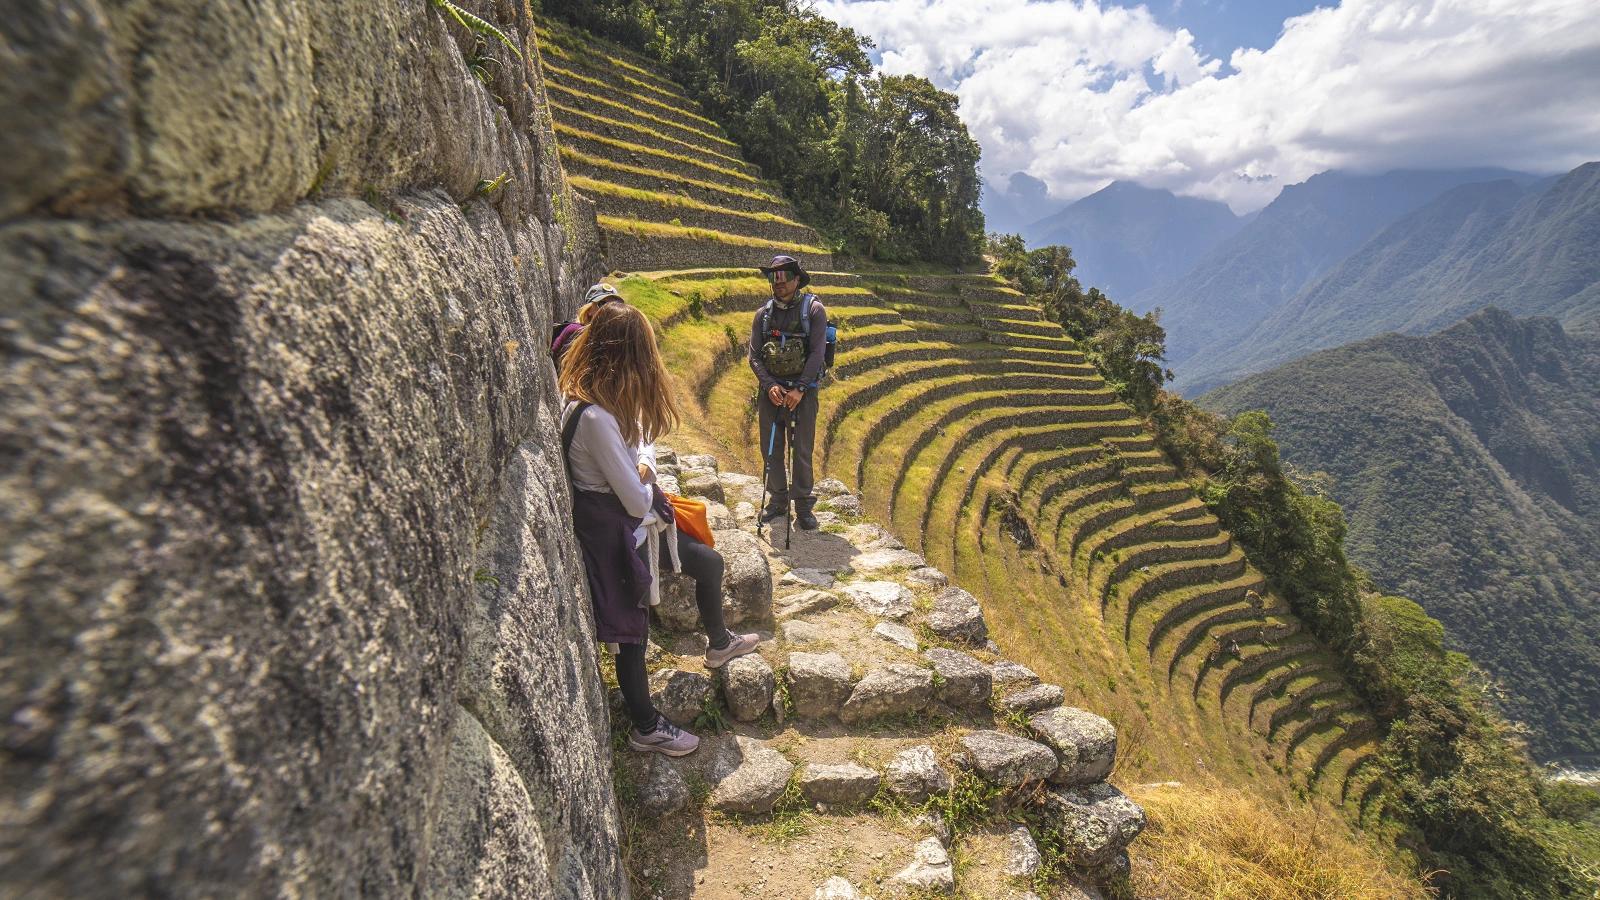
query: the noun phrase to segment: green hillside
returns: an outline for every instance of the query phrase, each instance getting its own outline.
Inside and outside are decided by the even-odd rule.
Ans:
[[[1552,318],[1516,319],[1501,310],[1488,309],[1428,338],[1388,334],[1303,358],[1204,395],[1201,405],[1229,414],[1258,408],[1270,414],[1285,460],[1305,472],[1324,471],[1332,476],[1331,496],[1344,506],[1349,522],[1348,553],[1385,589],[1414,599],[1445,624],[1449,640],[1488,671],[1510,717],[1527,724],[1530,748],[1542,758],[1593,759],[1600,750],[1600,382],[1600,340],[1569,334]]]

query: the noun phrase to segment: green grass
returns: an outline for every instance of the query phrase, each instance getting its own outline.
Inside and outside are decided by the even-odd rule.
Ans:
[[[543,67],[547,71],[583,84],[619,94],[633,101],[670,112],[713,129],[719,128],[715,122],[687,108],[687,104],[693,102],[683,97],[684,106],[665,102],[630,92],[601,80],[545,62]]]
[[[701,210],[763,222],[802,227],[801,223],[769,213],[752,213],[715,206],[675,194],[656,192],[619,185],[583,176],[568,176],[569,183],[580,190],[593,194],[602,194],[659,205],[672,209]],[[764,279],[745,279],[752,281],[759,281],[763,289],[770,291]]]
[[[820,249],[783,243],[704,229],[598,215],[597,220],[601,228],[616,231],[626,232],[642,238],[675,238],[740,246],[773,248],[776,252],[791,251],[820,253],[827,252]]]
[[[771,204],[782,206],[783,202],[765,193],[702,181],[661,171],[621,163],[593,156],[562,145],[560,152],[561,158],[603,169],[611,169],[692,186],[704,190],[719,192]]]
[[[688,125],[662,118],[604,97],[593,95],[558,83],[546,82],[547,94],[552,93],[569,95],[591,103],[622,111],[629,115],[668,129],[673,129],[702,139],[712,146],[728,146],[736,150],[736,146],[715,135],[700,131]]]
[[[718,166],[706,161],[587,132],[568,126],[558,124],[554,127],[557,133],[575,136],[604,145],[620,152],[635,154],[646,154],[661,160],[668,160],[699,169],[707,170],[734,180],[754,185],[763,183],[758,179],[739,171]]]

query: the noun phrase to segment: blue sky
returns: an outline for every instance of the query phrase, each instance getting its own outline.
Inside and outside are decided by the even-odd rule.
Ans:
[[[1332,168],[1372,172],[1398,168],[1456,168],[1491,165],[1532,172],[1561,172],[1600,157],[1600,8],[1596,0],[1346,0],[1320,7],[1302,0],[1162,0],[1152,5],[1121,6],[1089,0],[815,0],[820,13],[873,37],[885,72],[919,75],[960,96],[962,117],[984,150],[984,176],[995,184],[1022,170],[1046,182],[1054,196],[1075,200],[1119,179],[1229,203],[1240,214],[1265,206],[1283,187]]]
[[[1148,8],[1157,22],[1173,30],[1184,28],[1194,35],[1197,49],[1209,56],[1226,60],[1235,48],[1246,47],[1264,50],[1272,46],[1280,35],[1285,19],[1311,11],[1319,4],[1302,0],[1181,0],[1150,4]]]

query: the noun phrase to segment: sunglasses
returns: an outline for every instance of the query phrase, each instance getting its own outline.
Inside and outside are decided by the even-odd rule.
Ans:
[[[775,284],[784,283],[797,277],[793,273],[786,270],[775,270],[767,274],[769,282]]]

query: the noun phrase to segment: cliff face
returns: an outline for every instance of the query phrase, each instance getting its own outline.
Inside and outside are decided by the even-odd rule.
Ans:
[[[624,897],[603,703],[556,440],[557,408],[545,334],[598,269],[593,212],[567,189],[556,156],[524,4],[463,4],[510,34],[528,60],[491,41],[484,85],[467,70],[474,36],[423,0],[108,5],[27,0],[0,28],[0,397],[0,880],[3,896]],[[484,199],[474,187],[505,173],[512,181]]]

